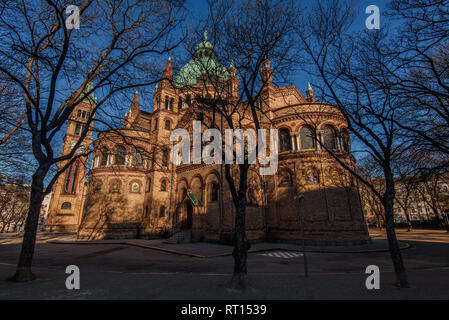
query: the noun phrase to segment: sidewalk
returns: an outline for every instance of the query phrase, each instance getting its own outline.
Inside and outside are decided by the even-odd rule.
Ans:
[[[232,255],[233,247],[229,245],[224,245],[215,243],[201,242],[185,244],[168,244],[164,242],[166,240],[142,240],[134,239],[128,240],[124,239],[122,240],[108,240],[80,241],[48,240],[47,243],[55,244],[95,245],[97,244],[126,245],[161,251],[174,254],[183,255],[199,258],[209,258]],[[359,245],[333,246],[305,246],[306,252],[327,253],[356,253],[379,252],[384,252],[388,251],[388,244],[386,240],[378,239],[369,244]],[[277,250],[290,251],[302,251],[302,246],[294,244],[272,243],[263,242],[252,244],[249,253],[271,251]],[[406,242],[400,242],[400,249],[406,249],[410,247]]]

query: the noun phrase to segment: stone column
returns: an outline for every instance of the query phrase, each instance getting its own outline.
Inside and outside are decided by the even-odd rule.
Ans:
[[[299,133],[296,133],[297,149],[297,151],[301,151],[300,135]]]
[[[292,151],[294,152],[296,151],[295,144],[295,137],[293,132],[290,133],[291,137],[291,141]]]

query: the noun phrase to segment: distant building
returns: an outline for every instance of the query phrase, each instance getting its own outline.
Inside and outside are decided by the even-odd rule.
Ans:
[[[30,185],[7,184],[5,185],[0,185],[0,232],[21,232],[24,228],[29,206],[30,196]]]
[[[449,209],[449,177],[446,175],[428,177],[425,181],[422,177],[407,177],[401,180],[396,178],[395,183],[394,219],[396,224],[407,224],[409,220],[412,225],[429,225],[442,223],[447,223],[447,219],[446,214]],[[364,210],[365,218],[368,224],[372,226],[384,225],[384,213],[380,202],[373,193],[361,185],[361,197]],[[374,184],[378,190],[383,190],[384,180],[379,178],[374,181]]]
[[[52,192],[48,193],[50,194],[45,195],[44,199],[43,199],[40,213],[39,222],[39,229],[43,229],[45,226],[46,221],[47,219],[50,206],[50,204],[52,196]]]

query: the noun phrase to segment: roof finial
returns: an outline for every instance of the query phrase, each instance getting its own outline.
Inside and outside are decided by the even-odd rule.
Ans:
[[[208,39],[208,33],[206,29],[204,32],[204,41],[207,41]]]
[[[170,49],[169,53],[169,57],[168,60],[171,60],[171,56],[172,52]]]
[[[308,85],[307,90],[313,90],[310,84],[310,82],[308,82]]]
[[[233,59],[231,59],[230,67],[228,68],[234,68],[235,70],[235,65]]]

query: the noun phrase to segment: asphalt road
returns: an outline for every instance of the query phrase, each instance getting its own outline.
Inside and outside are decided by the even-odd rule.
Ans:
[[[241,292],[230,291],[227,287],[233,268],[233,260],[231,256],[200,258],[174,254],[134,246],[114,244],[98,244],[86,245],[39,243],[36,248],[33,271],[39,277],[35,282],[18,284],[7,281],[14,271],[21,243],[0,244],[0,299],[186,299],[412,299],[449,299],[449,235],[442,232],[431,232],[419,231],[412,234],[399,233],[399,238],[412,246],[402,252],[412,287],[408,289],[399,289],[394,286],[395,279],[389,252],[339,253],[307,253],[310,278],[304,278],[303,259],[302,254],[285,254],[280,250],[265,252],[250,253],[248,257],[248,290]],[[81,289],[68,291],[65,286],[65,268],[69,265],[76,265],[80,268]],[[367,290],[365,286],[366,275],[365,270],[368,265],[377,265],[380,270],[381,290]],[[381,233],[373,232],[373,237],[378,239],[385,236]]]

